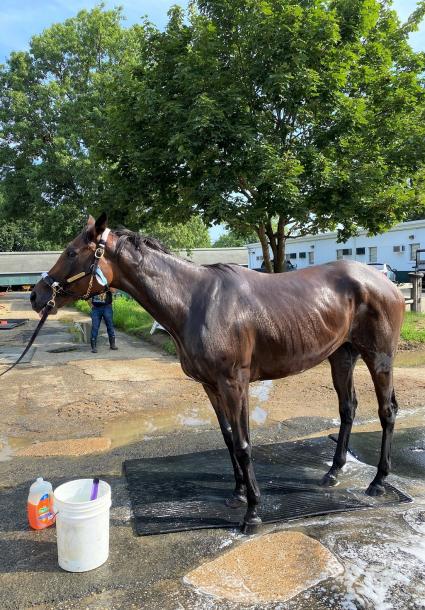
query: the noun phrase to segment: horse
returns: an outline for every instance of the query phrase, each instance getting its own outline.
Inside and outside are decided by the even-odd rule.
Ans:
[[[244,532],[255,530],[261,520],[258,514],[260,495],[252,461],[248,403],[250,382],[276,379],[300,373],[328,359],[339,404],[340,428],[332,465],[321,481],[324,487],[336,485],[338,475],[345,463],[349,439],[357,406],[353,377],[354,366],[361,355],[373,379],[382,431],[381,453],[376,475],[365,492],[371,497],[385,494],[384,481],[390,470],[391,443],[398,408],[393,385],[393,367],[405,306],[401,293],[383,274],[359,262],[342,260],[282,274],[265,274],[232,264],[197,265],[174,255],[157,240],[123,229],[111,231],[107,226],[107,215],[103,213],[96,221],[90,216],[85,228],[66,248],[48,274],[36,284],[30,298],[34,310],[42,314],[49,306],[53,315],[61,307],[81,298],[87,298],[104,290],[95,272],[99,265],[110,286],[125,291],[144,307],[168,332],[174,340],[182,369],[187,376],[201,383],[216,414],[234,469],[235,488],[227,503],[231,507],[246,507],[242,528]]]

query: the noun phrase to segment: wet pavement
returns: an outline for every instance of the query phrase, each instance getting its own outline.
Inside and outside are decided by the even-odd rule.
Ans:
[[[235,530],[214,529],[141,537],[135,536],[122,464],[127,459],[173,455],[224,447],[202,387],[185,377],[173,359],[153,347],[119,332],[119,352],[111,352],[104,343],[98,355],[91,355],[87,344],[77,343],[69,330],[75,323],[87,323],[87,318],[72,310],[62,310],[59,319],[49,320],[30,363],[1,378],[0,436],[0,608],[76,609],[233,610],[321,610],[327,608],[346,610],[413,610],[425,608],[425,483],[422,471],[396,470],[388,480],[414,498],[413,504],[300,520],[284,524],[264,526],[262,533],[248,539]],[[85,574],[69,574],[58,568],[54,527],[40,532],[28,531],[25,508],[29,484],[40,474],[56,485],[73,478],[100,476],[112,485],[110,558],[103,567]],[[251,386],[251,407],[255,445],[328,434],[337,430],[337,403],[326,364],[295,378]],[[417,428],[414,441],[406,432],[405,452],[421,453],[425,440],[418,429],[425,426],[425,364],[422,353],[407,352],[399,355],[395,376],[401,410],[397,430]],[[379,425],[375,398],[364,366],[359,366],[356,376],[360,404],[357,431],[365,431],[363,460],[373,460]],[[91,438],[110,439],[110,448],[107,444],[90,455],[18,456],[35,443]],[[12,318],[31,318],[27,324],[0,334],[0,346],[21,347],[37,321],[21,295],[0,299]],[[214,590],[205,590],[205,576],[215,560],[218,575]],[[270,563],[268,569],[258,569],[263,555]],[[259,547],[252,553],[245,545],[252,541]],[[350,462],[342,476],[350,479]],[[67,347],[78,347],[70,351],[50,351]],[[242,591],[242,598],[235,599],[235,591]],[[319,567],[317,580],[312,567]],[[188,577],[196,571],[198,580]]]

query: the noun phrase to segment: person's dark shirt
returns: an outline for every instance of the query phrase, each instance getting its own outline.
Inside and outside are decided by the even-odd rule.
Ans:
[[[107,291],[101,294],[93,296],[91,300],[93,306],[96,307],[102,307],[106,305],[111,305],[112,303],[112,294],[110,290],[107,290]]]

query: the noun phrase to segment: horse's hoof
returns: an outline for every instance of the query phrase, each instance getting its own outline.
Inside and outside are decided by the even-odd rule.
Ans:
[[[239,508],[247,504],[247,500],[246,496],[238,494],[236,494],[231,497],[227,499],[226,498],[225,504],[227,507],[235,509]]]
[[[337,485],[338,483],[337,477],[334,475],[328,473],[323,476],[323,477],[320,482],[320,485],[324,487],[333,487]]]
[[[262,522],[261,518],[257,516],[258,517],[252,517],[247,520],[246,520],[242,523],[241,530],[242,534],[247,535],[251,535],[255,534],[259,532],[262,524]]]
[[[371,483],[365,493],[369,496],[374,497],[381,496],[385,494],[385,487],[382,485],[374,483]]]

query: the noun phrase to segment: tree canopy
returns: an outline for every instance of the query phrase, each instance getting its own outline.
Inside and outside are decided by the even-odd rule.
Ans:
[[[85,222],[89,210],[94,213],[103,208],[118,208],[119,204],[108,184],[108,168],[105,160],[96,155],[99,140],[108,129],[105,108],[108,87],[123,76],[134,58],[140,63],[143,25],[127,29],[121,28],[121,10],[105,11],[100,6],[90,11],[81,11],[76,17],[54,25],[31,39],[29,52],[12,52],[6,65],[0,69],[0,177],[5,199],[5,212],[13,219],[19,218],[42,224],[44,236],[59,243],[68,241]]]
[[[295,236],[338,228],[342,241],[362,227],[375,234],[424,210],[424,54],[413,52],[407,37],[417,28],[425,12],[424,0],[404,25],[387,0],[195,0],[186,13],[178,7],[171,9],[167,28],[161,32],[147,22],[123,29],[120,10],[105,11],[100,7],[52,27],[32,39],[29,52],[13,53],[0,73],[0,178],[5,195],[5,214],[39,223],[45,239],[68,239],[80,227],[87,212],[107,209],[112,221],[138,230],[157,222],[159,228],[201,217],[206,224],[222,222],[239,235],[255,232],[262,244],[266,269],[283,271],[285,242]]]
[[[159,221],[152,221],[146,224],[143,228],[143,233],[158,239],[167,246],[170,250],[185,250],[189,253],[193,248],[206,248],[211,247],[211,241],[207,227],[198,216],[192,216],[187,223],[166,223]]]
[[[230,230],[218,237],[218,239],[213,243],[213,247],[240,247],[245,245],[249,243],[255,243],[258,239],[258,235],[253,231],[250,233],[241,234],[234,230]]]
[[[112,104],[119,128],[125,128],[125,143],[121,131],[112,134],[105,155],[110,157],[116,182],[125,188],[128,210],[137,202],[166,215],[201,213],[207,222],[220,221],[235,229],[255,229],[263,246],[267,269],[273,269],[267,250],[270,244],[275,272],[283,269],[285,239],[338,227],[342,240],[362,227],[376,234],[407,217],[412,206],[417,204],[415,189],[424,162],[424,54],[412,51],[407,35],[418,26],[425,9],[422,2],[406,24],[402,24],[388,1],[368,0],[200,0],[192,5],[187,19],[181,9],[173,9],[166,31],[153,33],[149,43],[150,61],[120,90]]]

